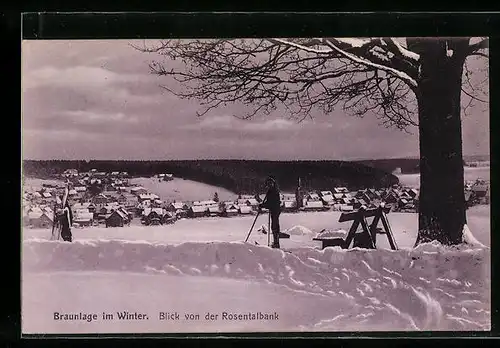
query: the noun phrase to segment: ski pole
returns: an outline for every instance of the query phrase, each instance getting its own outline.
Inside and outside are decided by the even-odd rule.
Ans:
[[[268,247],[270,246],[270,242],[271,226],[270,227],[271,223],[271,219],[270,212],[268,214]]]
[[[246,243],[253,229],[258,217],[260,213],[260,211],[258,211],[256,216],[251,227],[249,232],[245,240]]]

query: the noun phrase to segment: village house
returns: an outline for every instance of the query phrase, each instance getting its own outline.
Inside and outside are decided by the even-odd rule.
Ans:
[[[28,213],[29,225],[33,228],[41,228],[45,229],[47,228],[51,228],[53,224],[53,216],[43,212],[32,211]]]
[[[284,193],[286,194],[281,194],[281,201],[296,201],[296,197],[295,194]]]
[[[85,227],[92,226],[94,222],[94,214],[90,212],[87,210],[79,210],[74,212],[74,218],[73,223],[81,227]]]
[[[139,202],[148,201],[153,201],[159,199],[159,195],[158,197],[156,194],[150,193],[148,194],[139,194],[137,197],[137,198]]]
[[[185,203],[181,202],[173,202],[169,204],[168,204],[166,209],[171,212],[175,212],[176,213],[179,211],[187,211],[188,209],[188,207]]]
[[[259,206],[260,203],[254,198],[249,198],[251,199],[247,199],[245,203],[246,203],[246,205],[250,206],[253,210],[257,210]]]
[[[121,194],[117,196],[116,201],[121,205],[126,205],[128,201],[127,197],[125,195]]]
[[[249,215],[252,214],[253,211],[251,207],[247,205],[239,205],[239,214],[245,215]]]
[[[106,227],[123,227],[128,221],[128,217],[125,213],[120,210],[115,210],[110,214],[106,217],[105,221]]]
[[[321,211],[325,210],[325,206],[324,208],[322,201],[314,200],[307,200],[302,208],[302,210],[309,211]]]
[[[130,190],[131,193],[136,195],[138,196],[142,194],[147,194],[148,192],[145,188],[140,186],[135,186],[137,187],[132,187]]]
[[[87,191],[87,190],[86,186],[76,186],[75,185],[74,190],[79,193],[83,193]]]
[[[105,195],[101,193],[92,198],[92,203],[94,203],[96,205],[102,205],[108,203],[108,197]]]
[[[335,202],[335,199],[331,191],[320,191],[321,199],[324,205],[332,206]]]
[[[308,201],[320,201],[321,203],[321,199],[320,197],[317,193],[313,192],[309,193],[308,193],[303,197]]]
[[[239,211],[238,206],[235,204],[231,202],[224,202],[230,204],[224,204],[223,208],[222,209],[222,216],[226,217],[230,217],[238,215]]]
[[[197,201],[193,202],[193,205],[196,206],[209,206],[218,205],[218,203],[216,201],[212,200],[207,200],[203,201]]]
[[[243,205],[247,205],[247,199],[240,198],[236,200],[236,204],[240,206]]]
[[[353,211],[354,210],[354,206],[349,204],[341,204],[340,209],[340,211],[345,212]]]
[[[396,192],[394,191],[390,191],[383,197],[383,201],[388,204],[397,204],[399,198]]]
[[[349,190],[345,187],[337,187],[333,189],[333,192],[336,193],[341,193],[346,194],[344,193],[349,193]]]
[[[195,218],[202,217],[206,216],[207,209],[206,206],[198,205],[193,205],[188,209],[187,216],[191,218]]]
[[[365,202],[369,202],[372,200],[371,195],[370,195],[368,190],[358,190],[354,196],[354,197],[359,200],[364,200]]]
[[[161,208],[145,208],[142,215],[141,222],[146,225],[161,225],[163,222],[165,211]]]
[[[163,173],[162,174],[158,174],[158,178],[165,181],[169,181],[173,180],[174,177],[173,174]]]
[[[283,202],[283,204],[282,208],[284,212],[292,212],[297,211],[297,203],[294,199],[294,201],[287,200]]]
[[[475,183],[471,188],[471,192],[473,193],[473,197],[474,203],[479,204],[487,204],[489,201],[489,187],[486,183],[478,182],[480,183]]]
[[[210,217],[222,216],[222,210],[219,205],[212,205],[207,207],[207,212]]]
[[[162,224],[170,224],[175,223],[176,219],[175,213],[174,215],[173,213],[166,211],[165,210],[162,219]]]
[[[368,188],[370,189],[365,190],[365,192],[368,196],[370,200],[380,200],[381,198],[381,194],[378,190],[373,188]]]

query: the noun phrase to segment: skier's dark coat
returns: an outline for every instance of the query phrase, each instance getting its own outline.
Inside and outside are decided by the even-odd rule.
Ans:
[[[276,185],[274,185],[269,188],[267,192],[264,200],[260,206],[263,208],[269,209],[273,214],[275,212],[278,213],[281,211],[281,205],[280,194],[279,190]]]
[[[64,241],[68,241],[71,242],[72,240],[71,226],[71,222],[73,219],[73,215],[71,209],[65,208],[59,218],[59,222],[61,230],[61,236]]]
[[[279,238],[280,229],[279,218],[281,211],[281,202],[279,189],[274,179],[270,181],[272,183],[269,187],[264,200],[260,205],[261,208],[265,208],[269,210],[271,221],[271,229],[273,236],[274,241],[273,243],[273,247],[278,248],[280,247]]]

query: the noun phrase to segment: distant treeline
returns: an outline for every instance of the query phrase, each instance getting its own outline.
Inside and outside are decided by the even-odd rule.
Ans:
[[[419,162],[420,162],[418,158],[395,158],[393,159],[380,159],[368,160],[354,161],[357,163],[363,164],[368,166],[382,170],[386,172],[391,173],[400,168],[402,174],[412,174],[419,173]]]
[[[400,168],[402,174],[415,174],[420,172],[419,166],[420,162],[418,158],[394,158],[390,159],[382,159],[366,160],[354,161],[362,164],[372,167],[380,169],[389,173],[391,173]],[[465,166],[469,162],[482,162],[491,160],[489,155],[470,155],[464,157],[463,161]]]
[[[354,162],[336,161],[266,161],[244,160],[188,160],[166,161],[83,161],[49,160],[45,161],[25,160],[23,164],[24,175],[41,178],[48,178],[60,173],[67,169],[76,169],[80,172],[86,172],[95,169],[100,172],[127,171],[131,177],[143,176],[147,177],[162,173],[170,173],[177,177],[201,182],[225,188],[234,192],[253,194],[262,191],[262,183],[268,175],[274,175],[283,191],[295,191],[299,176],[304,189],[328,190],[338,186],[345,186],[351,189],[371,187],[377,188],[390,186],[399,182],[397,177],[382,170]]]

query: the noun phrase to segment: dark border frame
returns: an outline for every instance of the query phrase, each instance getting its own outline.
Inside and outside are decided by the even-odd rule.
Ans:
[[[149,38],[204,38],[220,36],[241,37],[264,37],[331,36],[344,37],[367,36],[490,36],[490,96],[498,95],[498,57],[500,30],[500,13],[459,13],[425,12],[415,13],[403,12],[381,13],[296,13],[258,12],[216,13],[212,12],[196,13],[191,12],[161,13],[132,12],[126,13],[47,13],[25,13],[22,17],[22,39],[126,39]],[[498,267],[499,258],[492,252],[492,330],[488,332],[373,332],[281,333],[175,334],[119,334],[79,335],[22,335],[26,338],[200,338],[379,338],[450,338],[454,337],[483,338],[499,336],[498,289],[494,288],[495,282],[494,274]],[[491,155],[496,153],[495,149],[498,143],[494,137],[499,111],[495,98],[491,98],[490,111],[490,136]],[[10,309],[7,325],[15,331],[12,336],[18,336],[21,330],[20,307]],[[493,213],[491,227],[491,249],[499,249],[500,238],[495,235],[496,220]],[[492,172],[496,174],[496,161],[493,155],[490,163]],[[499,195],[492,194],[491,209],[494,213],[496,205],[494,197]],[[493,193],[496,189],[496,180],[492,179],[491,188]],[[13,245],[20,245],[17,238]],[[16,282],[20,279],[15,277],[12,281]],[[21,214],[17,208],[16,214]],[[19,301],[14,305],[21,305]]]

